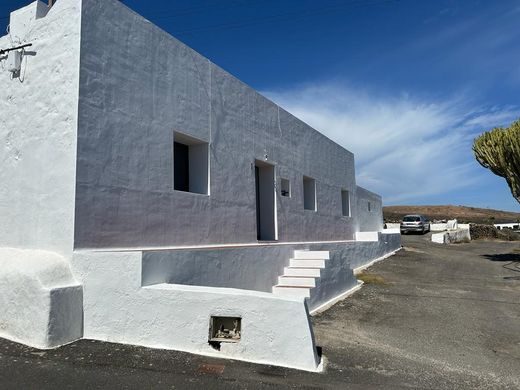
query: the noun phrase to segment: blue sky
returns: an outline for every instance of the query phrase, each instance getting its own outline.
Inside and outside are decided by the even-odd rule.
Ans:
[[[520,211],[520,205],[513,199],[505,182],[477,164],[472,156],[471,143],[476,134],[496,126],[507,125],[520,116],[520,0],[431,0],[353,0],[249,1],[243,0],[157,1],[123,0],[126,4],[248,84],[260,91],[331,138],[356,154],[358,183],[382,194],[386,204],[458,204]],[[0,18],[26,1],[1,0]],[[0,19],[0,28],[4,29],[7,20]]]

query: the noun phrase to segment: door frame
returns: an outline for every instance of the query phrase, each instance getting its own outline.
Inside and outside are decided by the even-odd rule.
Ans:
[[[257,159],[254,160],[255,187],[255,204],[257,239],[259,241],[278,241],[277,197],[277,185],[276,164]],[[261,170],[269,170],[272,175],[272,192],[268,188],[265,193],[262,190],[262,183]],[[262,223],[262,215],[267,216],[262,211],[262,203],[269,202],[268,205],[273,207],[272,214],[268,211],[269,220]],[[262,199],[262,194],[272,194],[272,204],[270,199]],[[263,181],[267,180],[270,181],[268,177],[264,177]],[[265,231],[266,223],[270,226]],[[261,229],[263,225],[265,229]]]

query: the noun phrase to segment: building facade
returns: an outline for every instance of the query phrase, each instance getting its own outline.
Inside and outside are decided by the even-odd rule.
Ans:
[[[40,274],[28,273],[20,261],[9,275],[0,273],[0,286],[7,306],[20,296],[6,285],[14,272],[32,281],[34,288],[51,292],[47,318],[58,317],[63,325],[57,329],[32,329],[35,335],[19,333],[24,321],[6,326],[5,336],[43,348],[81,337],[184,350],[313,370],[319,366],[307,313],[324,307],[358,286],[352,270],[393,253],[400,245],[399,233],[383,231],[381,197],[356,185],[353,154],[332,141],[116,0],[58,0],[52,9],[37,1],[11,14],[9,35],[0,38],[0,49],[29,43],[33,46],[0,55],[0,61],[12,64],[14,52],[20,54],[19,68],[4,70],[0,76],[0,126],[2,169],[0,173],[0,258],[11,265],[20,257],[41,265],[43,272],[51,276],[44,285],[36,283]],[[243,336],[238,343],[227,343],[218,351],[208,341],[208,323],[225,315],[240,319]],[[192,327],[193,339],[165,331],[171,328]],[[65,266],[71,271],[65,284],[51,278]],[[270,348],[259,337],[269,331],[277,333]],[[306,352],[295,358],[293,351],[303,345]],[[54,303],[51,291],[60,290]],[[27,308],[34,304],[26,297]],[[48,337],[61,332],[63,337]]]

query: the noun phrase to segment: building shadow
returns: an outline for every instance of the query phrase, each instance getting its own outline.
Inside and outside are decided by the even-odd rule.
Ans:
[[[496,254],[482,255],[482,257],[494,262],[502,262],[506,263],[502,265],[502,268],[517,273],[516,275],[503,277],[504,280],[520,280],[520,253],[506,253],[504,254]]]

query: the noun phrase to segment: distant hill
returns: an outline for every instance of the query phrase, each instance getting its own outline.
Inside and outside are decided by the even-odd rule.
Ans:
[[[472,207],[447,205],[441,205],[439,206],[387,206],[383,208],[383,212],[385,221],[396,221],[401,220],[404,215],[409,214],[422,214],[433,220],[452,219],[456,218],[459,222],[488,224],[497,223],[515,222],[520,220],[520,213],[489,209],[485,209]]]

